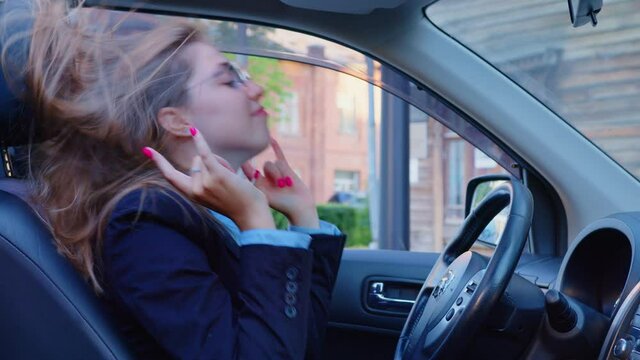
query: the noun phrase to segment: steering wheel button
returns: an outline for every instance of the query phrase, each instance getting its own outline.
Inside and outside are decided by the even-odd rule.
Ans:
[[[446,321],[450,321],[453,316],[454,316],[455,312],[455,311],[452,307],[447,313],[445,317]]]
[[[638,328],[640,328],[640,315],[636,314],[635,314],[633,319],[632,322],[632,326]]]
[[[458,306],[459,306],[463,303],[463,299],[464,298],[460,297],[456,300],[456,303],[454,303]]]
[[[473,293],[476,290],[477,286],[478,285],[474,282],[470,282],[466,287],[466,291],[469,293]]]

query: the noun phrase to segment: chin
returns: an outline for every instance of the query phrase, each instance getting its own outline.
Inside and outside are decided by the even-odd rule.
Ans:
[[[270,137],[267,132],[267,136],[264,137],[260,143],[258,147],[259,148],[257,153],[256,154],[256,155],[260,153],[266,149],[270,146]]]
[[[251,158],[261,153],[265,150],[270,146],[270,136],[266,136],[259,139],[258,139],[251,145],[247,147],[243,148],[248,151]]]
[[[263,132],[262,133],[261,140],[260,144],[261,144],[261,151],[265,150],[266,148],[270,146],[271,141],[271,137],[269,129],[265,125],[265,128]]]

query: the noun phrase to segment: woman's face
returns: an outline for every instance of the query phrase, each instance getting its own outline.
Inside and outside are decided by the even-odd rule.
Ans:
[[[224,56],[212,46],[202,42],[198,42],[191,45],[185,50],[185,54],[193,65],[193,74],[187,84],[187,88],[189,100],[185,108],[188,121],[200,131],[213,151],[223,156],[251,158],[263,150],[268,146],[270,139],[267,123],[268,115],[260,103],[264,89],[250,80],[242,81]]]

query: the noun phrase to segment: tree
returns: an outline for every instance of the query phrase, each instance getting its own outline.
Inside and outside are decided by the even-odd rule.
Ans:
[[[264,88],[264,94],[262,104],[272,116],[269,117],[269,123],[286,120],[280,118],[280,114],[287,99],[292,96],[291,92],[292,82],[282,69],[279,60],[275,59],[252,56],[247,57],[247,70],[255,82]],[[239,56],[235,54],[225,53],[228,58],[233,61]]]
[[[263,100],[263,105],[272,115],[268,121],[272,122],[286,120],[280,118],[280,114],[287,99],[291,97],[292,82],[282,68],[279,60],[270,58],[224,53],[230,60],[240,62],[247,70],[255,82],[263,86],[265,93]],[[223,48],[257,49],[279,51],[290,51],[268,37],[273,33],[275,29],[263,26],[240,24],[233,22],[213,21],[205,20],[203,25],[207,26],[209,35],[218,47]]]

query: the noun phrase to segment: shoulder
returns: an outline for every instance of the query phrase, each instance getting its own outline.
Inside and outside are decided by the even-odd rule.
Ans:
[[[180,209],[197,212],[195,206],[182,196],[176,192],[171,190],[159,187],[148,187],[133,190],[123,195],[117,202],[112,212],[111,217],[113,219],[133,213],[154,214],[160,216],[171,216]]]
[[[108,221],[105,235],[109,237],[121,232],[134,229],[140,224],[151,223],[171,228],[183,233],[202,232],[211,230],[216,227],[216,223],[195,205],[176,192],[171,190],[159,187],[152,187],[133,190],[120,198],[114,206]]]

